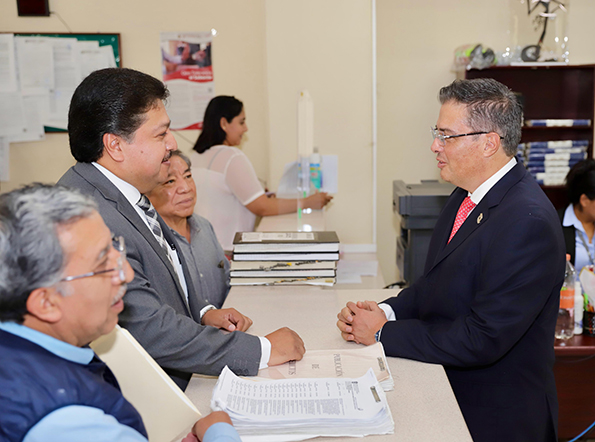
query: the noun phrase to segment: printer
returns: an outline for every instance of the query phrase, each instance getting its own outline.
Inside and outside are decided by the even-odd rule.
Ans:
[[[403,283],[407,287],[423,274],[431,236],[438,217],[449,196],[456,187],[452,184],[440,182],[436,180],[422,180],[420,184],[406,184],[400,180],[394,180],[393,185],[393,212],[400,217],[399,227],[401,232],[397,238],[396,259],[397,267]]]

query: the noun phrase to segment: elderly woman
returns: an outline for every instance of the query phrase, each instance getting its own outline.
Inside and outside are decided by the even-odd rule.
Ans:
[[[189,267],[189,271],[192,282],[202,296],[219,309],[223,304],[229,290],[229,263],[217,239],[212,226],[207,220],[193,213],[196,202],[196,188],[191,172],[191,161],[179,151],[174,151],[170,160],[170,167],[167,180],[155,188],[151,193],[147,195],[155,208],[170,228],[176,239]]]

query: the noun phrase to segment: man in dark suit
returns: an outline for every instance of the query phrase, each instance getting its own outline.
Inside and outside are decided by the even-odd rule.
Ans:
[[[565,256],[560,224],[552,205],[534,180],[514,157],[521,136],[522,108],[508,88],[492,79],[456,80],[440,91],[441,108],[431,149],[435,153],[442,178],[458,186],[448,200],[437,222],[431,241],[423,276],[410,287],[379,305],[369,301],[348,304],[338,315],[338,325],[344,339],[368,345],[378,340],[384,345],[387,355],[407,358],[443,365],[473,438],[477,442],[491,441],[498,442],[557,441],[557,399],[553,372],[554,354],[554,332],[559,304],[559,293],[564,277]]]
[[[226,364],[239,375],[255,375],[259,368],[301,358],[305,350],[302,341],[294,331],[284,328],[260,338],[243,333],[253,322],[234,309],[217,309],[208,303],[192,284],[186,264],[169,229],[144,195],[167,178],[171,153],[178,145],[169,129],[170,121],[163,103],[169,94],[162,82],[148,75],[129,69],[105,69],[93,72],[78,86],[71,101],[68,127],[71,152],[78,162],[59,179],[59,184],[78,189],[96,199],[101,216],[112,232],[125,238],[127,246],[127,257],[135,273],[134,280],[129,285],[120,321],[181,388],[185,388],[192,373],[217,375]],[[233,333],[222,333],[220,328]]]

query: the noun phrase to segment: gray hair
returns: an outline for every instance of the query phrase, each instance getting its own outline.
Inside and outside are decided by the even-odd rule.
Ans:
[[[511,157],[515,155],[521,138],[521,131],[523,119],[522,107],[513,92],[506,86],[493,79],[487,78],[480,78],[468,80],[457,80],[440,90],[439,97],[441,105],[451,101],[466,105],[468,116],[467,125],[474,131],[494,132],[501,136],[503,149],[507,156]]]
[[[178,149],[179,150],[172,151],[172,156],[176,156],[180,157],[187,165],[189,169],[192,165],[191,161],[189,157],[183,153]]]
[[[34,184],[0,195],[0,321],[13,321],[21,324],[27,311],[26,304],[31,291],[41,287],[49,287],[58,283],[65,265],[65,257],[58,236],[58,227],[73,223],[83,218],[87,218],[97,211],[97,205],[93,200],[74,190],[59,186]]]

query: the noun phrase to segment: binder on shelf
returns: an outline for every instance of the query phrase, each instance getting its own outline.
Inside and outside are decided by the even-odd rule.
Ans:
[[[126,329],[117,326],[112,332],[93,341],[90,345],[95,352],[108,366],[112,371],[117,379],[123,395],[139,412],[147,430],[150,442],[168,442],[183,437],[188,433],[195,422],[200,418],[201,414],[191,401]]]
[[[339,252],[339,239],[336,233],[332,231],[322,231],[320,232],[237,232],[233,240],[234,250],[234,254],[239,253],[269,253],[324,252]]]
[[[529,119],[525,121],[525,126],[530,127],[571,127],[582,126],[587,127],[591,126],[591,119]]]

